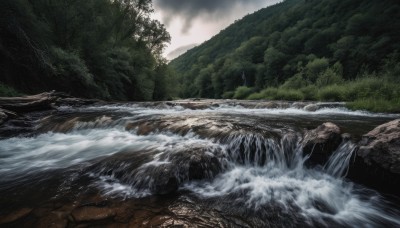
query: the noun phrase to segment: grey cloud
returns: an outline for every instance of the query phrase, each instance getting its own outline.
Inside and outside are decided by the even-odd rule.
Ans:
[[[163,18],[163,22],[168,25],[168,23],[175,18],[178,17],[185,20],[185,24],[182,30],[183,32],[187,31],[190,27],[193,19],[203,16],[207,17],[210,20],[217,20],[227,15],[232,13],[233,8],[238,5],[254,5],[258,6],[264,4],[272,0],[155,0],[154,5],[156,9],[161,11]]]

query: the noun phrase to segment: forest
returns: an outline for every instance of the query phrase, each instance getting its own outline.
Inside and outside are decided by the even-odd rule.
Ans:
[[[72,96],[110,100],[160,100],[169,99],[174,96],[174,77],[161,54],[164,47],[170,40],[170,35],[159,21],[152,20],[150,16],[153,11],[151,0],[26,0],[0,0],[0,96],[12,96],[24,94],[30,94],[53,90],[64,92]]]
[[[169,65],[176,70],[180,85],[179,96],[185,97],[255,99],[343,101],[347,101],[349,108],[396,112],[400,112],[400,2],[393,0],[373,0],[369,1],[357,0],[286,0],[275,5],[262,9],[235,22],[208,41],[194,48],[172,61]]]

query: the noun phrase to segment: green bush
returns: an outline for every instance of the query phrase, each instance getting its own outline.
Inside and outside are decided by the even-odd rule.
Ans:
[[[281,100],[295,101],[304,100],[304,96],[302,92],[298,90],[292,90],[286,89],[288,90],[283,89],[279,89],[276,95],[276,99]]]
[[[245,86],[241,86],[237,88],[236,88],[235,92],[233,96],[234,99],[244,99],[248,97],[252,92],[253,94],[253,88],[250,88]]]
[[[286,81],[281,87],[281,88],[286,89],[299,89],[304,87],[307,86],[308,83],[307,82],[302,76],[301,74],[296,74],[296,75],[292,77],[287,80]]]
[[[269,99],[276,99],[276,96],[278,92],[278,89],[273,87],[269,87],[265,89],[260,92],[264,97],[264,98]]]
[[[253,93],[249,95],[246,99],[251,100],[258,100],[265,99],[265,97],[263,93],[259,92],[257,93]]]
[[[64,50],[60,48],[51,48],[53,72],[54,76],[49,79],[52,81],[49,85],[53,85],[53,89],[69,93],[74,96],[90,97],[99,93],[100,93],[99,89],[95,83],[92,75],[87,67],[85,63],[76,53]]]
[[[9,86],[5,85],[1,83],[0,84],[0,96],[3,97],[11,97],[20,96],[21,94],[13,88]]]
[[[353,110],[365,110],[375,112],[391,112],[400,113],[400,99],[389,100],[381,99],[369,98],[367,99],[361,99],[351,102],[347,103],[347,107]]]
[[[326,101],[341,101],[345,100],[345,91],[342,86],[337,85],[334,85],[330,86],[324,87],[319,90],[318,95],[319,100]]]
[[[367,77],[363,78],[360,78],[356,80],[351,82],[347,82],[343,87],[346,93],[344,99],[350,101],[371,98],[378,99],[376,98],[390,100],[398,98],[400,95],[400,86],[397,85],[397,83],[393,83],[385,78],[371,77]]]
[[[300,89],[300,90],[302,93],[304,97],[304,100],[317,100],[318,98],[318,88],[314,85],[310,85],[308,86]]]
[[[230,91],[223,93],[222,98],[225,99],[232,99],[235,93],[236,92]]]
[[[343,80],[342,76],[334,71],[333,69],[329,68],[328,69],[319,75],[316,81],[316,85],[319,87],[320,87],[337,84],[341,84],[343,81]]]

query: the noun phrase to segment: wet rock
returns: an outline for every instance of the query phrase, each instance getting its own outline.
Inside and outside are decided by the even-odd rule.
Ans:
[[[115,211],[107,207],[92,207],[88,206],[90,207],[83,207],[75,209],[72,213],[73,219],[77,222],[89,221],[93,221],[105,219],[114,217],[116,213],[115,212]]]
[[[1,125],[8,120],[11,119],[17,118],[19,116],[16,113],[5,109],[0,108],[0,125]]]
[[[304,107],[304,110],[313,112],[324,108],[341,108],[345,107],[346,104],[343,102],[325,102],[321,103],[312,103]]]
[[[4,112],[0,111],[0,125],[4,123],[7,119],[8,117]]]
[[[68,222],[67,217],[67,215],[68,214],[55,211],[56,212],[52,212],[45,216],[41,217],[38,221],[35,226],[38,227],[47,227],[62,228],[67,227]]]
[[[118,179],[118,182],[130,185],[135,189],[141,192],[150,192],[154,194],[168,194],[176,191],[184,181],[212,178],[222,170],[223,166],[220,161],[225,157],[222,151],[222,147],[213,145],[194,144],[190,146],[173,147],[160,154],[158,151],[128,151],[111,156],[101,160],[97,163],[87,169],[85,172],[96,173],[101,176],[109,176]]]
[[[158,194],[168,194],[177,190],[182,183],[189,180],[211,179],[222,170],[222,164],[219,162],[223,155],[218,151],[212,151],[218,149],[210,148],[200,145],[195,145],[190,148],[186,148],[181,150],[173,151],[169,153],[163,154],[160,158],[161,161],[167,161],[164,164],[152,166],[152,165],[143,167],[143,169],[138,171],[149,176],[152,181],[148,182],[146,180],[148,179],[142,179],[136,182],[136,185],[142,188],[148,186],[153,193]],[[145,175],[137,175],[137,177],[143,176]]]
[[[395,120],[379,126],[363,136],[361,141],[359,143],[359,148],[352,161],[350,164],[347,178],[355,182],[374,189],[382,193],[394,195],[400,198],[400,175],[399,171],[400,165],[400,120]]]
[[[4,224],[8,223],[13,222],[26,216],[30,214],[32,210],[32,208],[22,208],[6,215],[0,216],[0,224]]]
[[[377,127],[362,137],[362,139],[360,143],[360,147],[357,154],[364,159],[365,162],[369,165],[375,164],[384,169],[396,174],[400,174],[400,118]]]
[[[27,112],[47,110],[54,109],[53,103],[58,99],[57,95],[56,97],[53,90],[52,92],[47,92],[35,95],[20,97],[0,97],[0,107],[9,110],[17,112]]]
[[[303,147],[303,153],[306,155],[310,155],[309,161],[313,164],[324,164],[332,153],[332,152],[336,150],[342,141],[341,132],[339,127],[333,123],[328,122],[319,126],[315,129],[306,132],[305,136],[302,143]]]

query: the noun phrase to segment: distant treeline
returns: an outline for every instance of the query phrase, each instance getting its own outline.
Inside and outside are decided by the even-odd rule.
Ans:
[[[180,97],[271,99],[308,100],[342,100],[363,103],[379,103],[376,99],[388,101],[387,105],[398,105],[397,110],[391,110],[400,112],[400,0],[286,0],[281,3],[258,11],[241,19],[219,33],[210,40],[175,59],[170,64],[177,72],[181,84]],[[371,109],[373,108],[354,105],[358,107]],[[363,85],[369,87],[362,90]]]
[[[74,96],[118,100],[155,100],[168,99],[174,96],[174,76],[168,68],[165,61],[161,56],[162,49],[170,38],[163,25],[149,17],[153,10],[151,0],[0,0],[0,95],[15,95],[19,93],[27,94],[53,90],[66,92]]]

